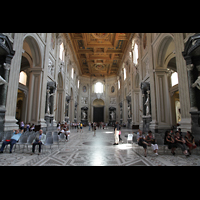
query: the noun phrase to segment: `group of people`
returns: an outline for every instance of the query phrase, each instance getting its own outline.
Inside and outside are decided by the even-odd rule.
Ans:
[[[81,133],[82,131],[83,133],[83,129],[84,123],[80,122],[72,122],[70,125],[73,130],[73,128],[77,129],[77,133],[78,131],[79,129]]]
[[[12,153],[12,151],[14,144],[16,144],[19,140],[23,132],[23,128],[22,130],[20,129],[16,129],[18,130],[13,130],[13,133],[11,138],[9,139],[4,140],[2,143],[1,150],[0,148],[0,153],[3,153],[4,149],[6,145],[10,144],[10,153]],[[32,151],[31,155],[34,154],[35,150],[35,146],[38,145],[39,145],[39,151],[38,155],[40,155],[41,149],[42,144],[44,144],[46,139],[46,135],[42,133],[44,132],[43,131],[41,128],[39,131],[39,134],[36,135],[32,143]]]
[[[190,131],[187,131],[187,132],[184,138],[182,135],[182,133],[180,128],[179,127],[178,131],[173,132],[173,130],[165,132],[164,144],[167,144],[169,149],[171,149],[171,152],[174,156],[175,154],[175,149],[178,147],[180,147],[183,152],[187,157],[191,155],[192,150],[196,148],[198,146],[195,143],[194,137]]]
[[[148,134],[147,134],[145,138],[145,136],[141,130],[139,129],[138,133],[137,134],[137,141],[139,146],[143,146],[145,152],[144,154],[145,158],[147,155],[147,151],[146,153],[147,147],[147,146],[151,146],[156,156],[157,155],[158,157],[158,145],[156,143],[155,137],[150,130],[149,132],[148,130]]]
[[[60,122],[59,122],[57,126],[58,135],[59,137],[61,133],[65,133],[64,134],[66,137],[66,141],[70,140],[69,139],[70,133],[70,128],[69,124],[66,123],[61,125]]]
[[[196,148],[197,146],[195,143],[194,137],[190,131],[187,131],[187,132],[184,138],[182,135],[182,133],[180,127],[177,132],[176,130],[174,134],[173,128],[171,131],[166,131],[165,133],[164,140],[164,144],[167,145],[168,145],[168,149],[172,149],[171,150],[172,155],[175,155],[175,151],[177,147],[180,147],[185,156],[187,157],[191,155],[192,150]],[[156,144],[156,142],[155,135],[150,131],[148,131],[148,133],[145,138],[145,136],[141,130],[139,129],[138,133],[137,134],[137,139],[138,145],[143,147],[144,149],[144,154],[145,158],[147,156],[146,149],[147,151],[147,146],[151,146],[156,156],[157,154],[158,156],[158,144]]]
[[[22,122],[21,120],[19,126],[21,130],[28,131],[34,131],[35,127],[34,123],[32,124],[28,123],[24,124],[23,120]]]

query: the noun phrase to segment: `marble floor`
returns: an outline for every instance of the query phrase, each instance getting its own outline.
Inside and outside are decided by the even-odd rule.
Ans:
[[[122,133],[121,137],[125,143],[117,145],[113,145],[114,141],[113,132],[113,128],[109,127],[108,129],[97,129],[95,138],[92,131],[88,131],[88,127],[83,127],[83,133],[78,132],[74,129],[71,130],[70,138],[68,142],[61,142],[58,149],[58,145],[53,145],[51,152],[49,146],[39,155],[30,155],[31,151],[31,146],[23,152],[21,149],[17,148],[16,151],[11,154],[9,152],[9,148],[7,148],[6,152],[0,155],[0,166],[200,166],[200,156],[194,154],[187,158],[181,153],[175,156],[163,154],[159,152],[159,156],[155,156],[153,152],[149,149],[147,158],[143,156],[144,150],[137,145],[130,142],[127,145],[127,137],[128,133],[132,133],[132,130],[126,129],[122,129]]]

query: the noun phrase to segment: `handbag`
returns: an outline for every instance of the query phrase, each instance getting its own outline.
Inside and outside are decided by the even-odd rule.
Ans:
[[[119,131],[119,135],[121,135],[121,131]]]

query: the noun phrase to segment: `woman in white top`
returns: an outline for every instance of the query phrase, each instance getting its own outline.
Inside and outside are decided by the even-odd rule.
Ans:
[[[69,141],[70,131],[68,126],[67,125],[66,134],[66,140]]]

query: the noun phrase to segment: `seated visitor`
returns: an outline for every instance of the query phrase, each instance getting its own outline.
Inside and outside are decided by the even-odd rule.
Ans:
[[[178,133],[179,131],[180,136],[182,136],[181,128],[178,128]]]
[[[177,147],[180,147],[186,157],[189,156],[187,149],[186,142],[182,137],[179,132],[180,131],[176,131],[175,134],[175,140]]]
[[[170,131],[170,135],[174,137],[175,134],[172,128]]]
[[[43,131],[41,128],[39,131],[39,135],[36,135],[36,136],[32,144],[32,151],[31,155],[33,155],[35,151],[35,146],[38,145],[39,145],[39,151],[38,155],[40,155],[41,149],[42,144],[44,144],[46,139],[46,135],[42,133],[44,132]]]
[[[187,134],[185,136],[186,144],[189,148],[188,153],[189,151],[190,156],[191,155],[191,151],[197,147],[195,143],[194,137],[190,131],[187,131]]]
[[[10,153],[12,153],[12,149],[15,143],[17,143],[22,134],[22,133],[18,131],[20,130],[13,130],[13,137],[12,135],[11,139],[6,139],[8,140],[3,141],[0,151],[0,153],[3,153],[3,151],[6,145],[10,144]]]
[[[150,144],[148,144],[145,140],[145,136],[143,135],[141,130],[139,130],[139,134],[137,135],[137,139],[138,145],[143,147],[145,152],[144,155],[146,158],[147,154],[146,153],[147,145],[150,146]]]
[[[157,150],[158,152],[158,146],[155,142],[155,138],[153,136],[151,131],[148,131],[148,133],[145,139],[146,142],[150,145],[151,145],[152,148],[156,156],[157,154],[158,156]]]
[[[165,143],[163,143],[168,145],[168,149],[171,149],[171,152],[174,156],[175,154],[175,152],[174,152],[177,147],[177,146],[173,137],[171,134],[171,132],[167,131],[165,133]]]

